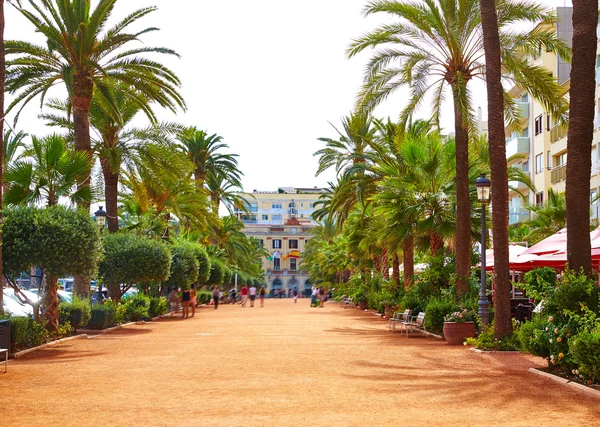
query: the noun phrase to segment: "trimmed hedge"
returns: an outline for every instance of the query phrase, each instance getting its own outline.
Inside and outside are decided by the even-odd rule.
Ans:
[[[110,303],[106,303],[104,304],[93,304],[91,307],[91,317],[88,323],[88,327],[91,329],[103,329],[111,327],[116,325],[116,308],[114,304]]]
[[[89,302],[85,300],[74,299],[71,303],[61,303],[59,306],[59,322],[62,324],[69,322],[72,328],[76,330],[81,327],[85,327],[88,323],[91,317],[91,308]]]

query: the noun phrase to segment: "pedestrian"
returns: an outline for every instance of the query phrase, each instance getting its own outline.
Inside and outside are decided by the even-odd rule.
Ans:
[[[317,305],[317,288],[315,287],[314,286],[311,295],[311,303],[310,307],[316,307]]]
[[[190,296],[190,303],[191,313],[192,311],[191,317],[194,317],[195,313],[196,303],[197,305],[196,296],[195,284],[193,284],[191,285]]]
[[[334,300],[333,299],[332,293],[332,289],[329,289],[328,292],[328,296],[327,300],[330,301]]]
[[[250,307],[254,307],[254,303],[256,298],[257,290],[255,286],[253,284],[249,289],[250,303]]]
[[[212,293],[214,302],[214,309],[216,310],[218,307],[219,302],[221,295],[221,294],[220,290],[218,286],[215,286]]]
[[[169,294],[168,297],[169,307],[169,311],[171,315],[172,315],[177,312],[180,301],[177,288],[173,288]]]
[[[264,302],[266,294],[266,290],[264,286],[261,286],[259,293],[260,301],[261,305],[259,306],[264,307]]]
[[[182,318],[187,318],[189,314],[189,309],[191,296],[190,295],[190,289],[186,289],[182,291],[182,306],[183,304]]]
[[[325,300],[325,289],[324,287],[320,287],[319,292],[319,307],[322,308],[323,308]]]
[[[241,299],[242,300],[241,305],[242,307],[246,307],[246,304],[248,296],[248,289],[246,285],[244,285],[241,289],[240,291]]]
[[[297,303],[298,293],[298,292],[295,288],[293,291],[293,297],[294,303]]]
[[[232,288],[230,291],[230,299],[233,304],[237,303],[236,302],[236,293],[237,293],[235,288]]]

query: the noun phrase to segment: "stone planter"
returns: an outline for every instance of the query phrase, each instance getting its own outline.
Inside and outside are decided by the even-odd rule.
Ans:
[[[358,306],[360,310],[366,310],[368,307],[368,302],[365,300],[361,300],[358,302]]]
[[[390,306],[385,306],[384,309],[384,314],[386,318],[390,318],[392,314],[392,307]]]
[[[454,322],[445,322],[443,326],[443,333],[445,338],[449,345],[461,345],[467,338],[474,337],[476,332],[474,322],[464,322],[460,323]]]

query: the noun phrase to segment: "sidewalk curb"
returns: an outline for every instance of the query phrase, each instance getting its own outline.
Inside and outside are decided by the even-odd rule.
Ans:
[[[23,350],[12,355],[15,360],[23,356],[32,352],[64,342],[78,339],[89,338],[87,334],[80,334],[57,340],[31,348]]]
[[[115,326],[110,328],[99,330],[88,330],[90,329],[82,330],[87,334],[92,335],[94,336],[89,336],[90,340],[97,336],[103,334],[108,333],[121,329],[125,327],[134,325],[138,324],[142,324],[146,323],[143,321],[139,321],[141,322],[131,322]]]
[[[523,352],[515,351],[493,351],[477,349],[471,346],[470,351],[481,354],[496,354],[509,355],[524,354],[528,354]]]
[[[537,375],[548,380],[570,387],[574,391],[578,393],[582,393],[593,398],[600,399],[600,391],[591,388],[581,384],[557,376],[540,370],[535,368],[531,368],[527,371],[532,374]]]

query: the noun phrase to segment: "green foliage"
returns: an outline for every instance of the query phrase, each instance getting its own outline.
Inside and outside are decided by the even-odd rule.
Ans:
[[[173,287],[177,288],[188,289],[192,283],[196,281],[198,276],[199,264],[196,252],[192,245],[185,243],[178,243],[172,247],[172,259],[169,278],[164,284],[168,287]]]
[[[47,342],[51,339],[51,336],[42,323],[37,323],[32,319],[25,317],[11,317],[10,320],[11,338],[11,342],[13,346],[13,351],[17,351],[41,345]]]
[[[76,330],[81,327],[85,327],[88,323],[91,317],[91,308],[88,300],[81,300],[76,297],[74,297],[72,302],[69,303],[65,302],[59,304],[59,322],[63,324],[68,322],[74,330]]]
[[[212,298],[212,292],[210,291],[205,290],[201,290],[196,292],[196,301],[198,305],[209,304]]]
[[[566,314],[565,311],[580,311],[582,303],[586,306],[592,306],[595,286],[595,282],[582,273],[577,274],[571,270],[566,269],[563,274],[562,280],[558,283],[554,292],[550,297],[549,301],[544,307],[544,312],[560,314]]]
[[[594,331],[584,330],[574,336],[569,342],[569,350],[572,356],[573,361],[578,367],[578,372],[596,383],[600,383],[600,326]]]
[[[550,325],[547,317],[539,314],[534,314],[532,320],[523,324],[520,329],[518,335],[521,346],[522,349],[533,355],[545,358],[550,358],[550,351],[545,331],[550,329]]]
[[[412,313],[424,312],[429,300],[440,295],[440,290],[435,284],[422,280],[417,280],[409,290],[405,294],[400,302],[400,306],[402,310],[411,309]]]
[[[434,298],[430,299],[425,308],[425,327],[429,330],[440,333],[443,329],[444,317],[451,313],[459,310],[460,308],[459,304],[452,298],[446,297]]]
[[[91,317],[88,323],[88,327],[91,329],[103,329],[111,327],[116,324],[116,307],[114,303],[110,302],[107,302],[103,304],[93,304],[91,307]]]
[[[166,298],[162,297],[151,297],[148,309],[148,314],[150,318],[154,318],[154,317],[166,314],[168,311],[168,303]]]
[[[117,323],[123,323],[133,321],[149,320],[150,318],[149,312],[150,304],[150,298],[145,295],[139,293],[131,297],[123,299],[122,303],[117,306],[116,313],[116,319]]]
[[[122,284],[131,285],[142,282],[153,282],[166,280],[170,274],[171,255],[169,249],[164,243],[132,234],[118,233],[109,233],[104,238],[104,257],[99,266],[99,272],[106,285]]]
[[[466,322],[477,322],[478,320],[477,313],[473,310],[466,309],[461,307],[458,311],[452,312],[448,314],[444,317],[444,321],[447,322],[465,323]]]
[[[211,259],[211,266],[210,275],[207,284],[212,285],[219,285],[223,283],[225,271],[224,265],[220,260],[216,259]],[[247,278],[246,283],[250,283],[251,278]]]
[[[524,282],[519,284],[519,285],[526,293],[528,297],[538,302],[540,301],[549,299],[552,295],[556,287],[556,272],[554,269],[547,267],[543,267],[532,270],[524,275]]]
[[[192,249],[195,255],[198,262],[198,276],[196,280],[196,284],[201,284],[206,283],[209,279],[211,271],[211,262],[209,257],[205,249],[201,245],[197,244],[193,244]]]
[[[488,351],[519,351],[521,348],[521,344],[519,336],[519,330],[514,328],[512,333],[499,339],[494,338],[494,327],[493,323],[484,328],[483,332],[476,337],[467,339],[467,345],[472,345],[478,349]]]

